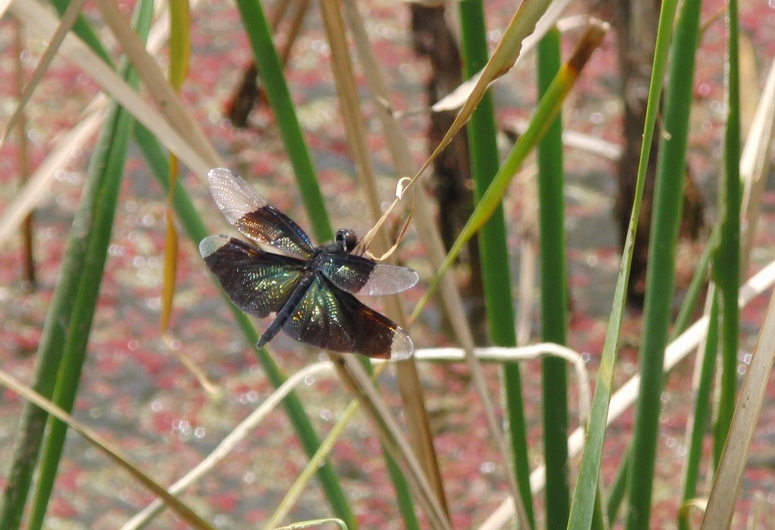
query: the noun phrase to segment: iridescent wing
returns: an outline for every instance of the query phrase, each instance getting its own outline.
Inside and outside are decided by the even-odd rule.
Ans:
[[[284,332],[295,340],[323,349],[345,353],[358,353],[372,358],[400,360],[410,357],[414,350],[413,343],[405,331],[389,319],[358,301],[354,296],[338,288],[319,273],[315,280],[304,295],[295,311],[283,326]]]
[[[216,203],[230,224],[247,237],[257,242],[270,245],[284,252],[303,258],[308,258],[312,252],[312,243],[306,234],[294,221],[272,206],[245,181],[227,169],[216,168],[209,171],[208,178],[211,193]]]
[[[305,262],[291,257],[265,252],[237,239],[220,235],[208,237],[202,240],[199,246],[200,253],[207,266],[218,279],[224,290],[235,305],[247,313],[263,318],[272,313],[280,311],[291,296],[299,282]]]
[[[418,274],[413,270],[408,268],[377,263],[373,260],[352,254],[332,253],[327,256],[319,268],[334,285],[350,293],[366,295],[386,295],[398,293],[413,287],[419,280]]]

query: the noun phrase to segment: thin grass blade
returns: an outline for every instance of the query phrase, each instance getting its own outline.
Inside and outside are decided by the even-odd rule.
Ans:
[[[506,226],[502,207],[499,203],[479,234],[479,250],[490,339],[495,346],[516,347],[509,261]],[[504,398],[509,432],[510,456],[514,466],[508,472],[509,485],[516,504],[517,519],[521,527],[532,528],[535,524],[529,480],[529,465],[520,368],[517,363],[510,363],[503,366]],[[467,130],[471,172],[475,186],[475,200],[479,202],[498,173],[499,163],[494,107],[491,95],[483,92],[477,96],[469,96],[468,101],[479,103],[470,108],[470,116],[464,115],[465,105],[445,136],[449,137],[463,115],[469,121]],[[499,59],[494,57],[488,60],[487,41],[483,2],[479,0],[466,0],[458,4],[461,28],[464,77],[471,78],[482,67],[487,71],[489,65],[497,64]],[[476,85],[486,88],[490,84],[480,78]],[[431,158],[439,151],[437,147]]]
[[[192,509],[170,494],[161,486],[130,461],[117,447],[94,431],[79,422],[60,408],[54,405],[37,392],[22,384],[4,372],[0,369],[0,385],[7,387],[23,397],[28,402],[66,424],[102,452],[110,459],[130,473],[137,481],[156,495],[162,498],[172,510],[193,528],[204,530],[213,530],[213,527],[196,514]],[[8,530],[12,527],[3,526],[4,530]]]
[[[75,304],[65,340],[64,350],[52,402],[65,411],[71,411],[76,399],[82,368],[86,358],[88,339],[96,308],[118,196],[132,123],[132,119],[126,112],[119,110],[115,122],[107,120],[105,125],[111,128],[110,133],[101,138],[101,142],[110,142],[105,160],[97,163],[100,180],[99,199],[95,205],[83,269],[77,278],[63,278],[64,281],[74,281],[78,283]],[[66,439],[67,425],[57,419],[49,418],[47,435],[43,449],[30,516],[27,526],[28,530],[39,530],[43,525],[45,515],[53,488],[59,463]]]
[[[721,295],[721,377],[718,415],[714,430],[714,460],[718,464],[732,419],[737,391],[737,365],[739,322],[739,311],[736,303],[740,279],[740,211],[741,206],[740,151],[741,146],[740,127],[738,9],[736,0],[730,0],[727,4],[727,34],[726,97],[727,118],[724,142],[724,161],[719,188],[719,205],[718,216],[721,221],[720,240],[713,262],[713,277]]]
[[[541,281],[541,336],[544,341],[566,345],[568,314],[568,283],[564,217],[562,120],[559,114],[538,146],[538,184],[539,194]],[[570,510],[570,498],[568,448],[567,441],[569,422],[567,395],[567,376],[565,363],[561,359],[547,358],[542,361],[543,412],[543,439],[547,481],[546,486],[545,513],[548,528],[561,528],[567,526]],[[539,95],[545,92],[560,69],[560,30],[554,29],[548,32],[538,45],[538,75]]]
[[[683,507],[691,503],[696,496],[696,488],[699,481],[700,467],[704,453],[703,448],[708,420],[710,416],[711,401],[719,339],[718,332],[719,311],[718,296],[715,288],[712,284],[709,289],[710,308],[708,314],[710,323],[702,354],[698,356],[695,372],[699,375],[696,380],[694,412],[688,423],[686,437],[688,451],[684,466],[682,495]],[[679,510],[678,517],[678,529],[683,530],[690,530],[691,526],[688,519],[689,510]]]
[[[511,180],[522,163],[544,135],[561,109],[562,102],[576,82],[581,71],[594,50],[599,46],[608,28],[606,23],[599,21],[593,21],[592,25],[588,28],[570,59],[564,65],[538,106],[528,128],[513,147],[487,190],[482,196],[474,211],[455,242],[424,295],[418,303],[410,320],[414,320],[438,286],[440,279],[455,260],[468,240],[477,233],[499,206]]]
[[[76,398],[82,368],[86,358],[86,350],[91,326],[94,316],[111,234],[133,121],[127,112],[112,103],[111,116],[104,124],[105,130],[95,151],[95,156],[90,169],[95,178],[99,179],[99,187],[93,209],[83,270],[77,278],[65,279],[78,282],[75,304],[67,334],[53,398],[54,404],[66,411],[71,411]],[[35,492],[27,528],[31,530],[37,530],[42,527],[65,441],[67,425],[53,418],[48,419],[48,433],[43,450]],[[135,24],[143,39],[147,38],[153,12],[152,1],[138,3],[135,15]],[[118,70],[130,85],[137,86],[140,82],[124,61]]]
[[[599,373],[593,401],[591,415],[577,481],[574,492],[568,529],[578,530],[590,528],[594,515],[603,443],[612,392],[614,369],[616,362],[619,338],[626,301],[626,292],[632,260],[632,252],[643,192],[648,159],[657,115],[662,81],[667,62],[676,4],[675,0],[670,0],[662,3],[644,130],[635,196],[615,291],[613,305],[602,353]]]
[[[672,302],[675,288],[675,255],[681,218],[689,120],[693,90],[694,65],[699,32],[700,1],[692,0],[684,3],[677,21],[666,94],[664,118],[664,129],[667,134],[662,136],[658,155],[645,296],[643,334],[639,359],[641,380],[635,418],[629,487],[627,526],[629,530],[649,528],[651,504],[662,392],[664,383],[664,353],[667,346]],[[660,30],[663,16],[675,16],[663,6],[660,19]]]
[[[263,8],[258,0],[237,0],[236,4],[251,46],[258,69],[261,73],[263,86],[266,91],[268,101],[274,113],[276,121],[292,165],[313,233],[318,241],[332,241],[334,235],[307,145],[304,139],[292,99],[284,77],[282,67]],[[346,516],[344,518],[352,528],[352,524]]]
[[[160,320],[162,334],[166,335],[169,329],[173,306],[176,279],[178,252],[178,236],[174,221],[174,210],[173,205],[175,185],[178,177],[178,160],[174,153],[170,153],[170,181],[171,185],[168,192],[165,214],[166,223]],[[190,50],[190,28],[191,20],[188,0],[171,0],[170,5],[170,34],[169,83],[178,95],[188,74]]]
[[[770,300],[762,327],[743,383],[726,442],[712,487],[707,507],[700,530],[730,529],[735,509],[735,503],[738,497],[751,443],[763,403],[775,357],[775,292]]]
[[[447,147],[455,135],[469,119],[485,94],[491,82],[506,73],[514,64],[522,47],[523,40],[534,31],[538,21],[544,14],[551,4],[551,0],[525,0],[519,6],[492,55],[484,67],[475,84],[467,95],[466,102],[461,109],[450,127],[431,155],[426,161],[416,175],[415,179],[425,171],[443,149]],[[478,64],[476,71],[482,66]]]
[[[360,184],[364,189],[372,220],[376,222],[382,215],[375,173],[366,141],[368,137],[349,53],[349,49],[340,3],[336,1],[324,0],[320,5],[332,54],[332,67],[349,149],[357,168]],[[407,427],[412,445],[441,506],[447,512],[446,500],[428,416],[416,367],[413,362],[396,364],[399,388],[403,403]],[[388,298],[387,314],[401,325],[405,325],[405,317],[398,296]],[[377,251],[381,252],[390,247],[386,232],[382,231],[376,234]],[[395,484],[397,492],[407,490],[406,484]],[[405,505],[413,503],[410,496],[398,502]]]
[[[64,38],[70,30],[76,21],[86,0],[73,0],[68,6],[56,30],[48,44],[32,75],[27,83],[18,100],[17,105],[6,124],[0,137],[0,146],[4,144],[10,131],[13,129],[20,117],[29,99],[53,60]]]

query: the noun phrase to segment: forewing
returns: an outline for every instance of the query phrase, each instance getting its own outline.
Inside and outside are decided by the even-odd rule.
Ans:
[[[319,348],[344,353],[358,353],[372,358],[400,360],[410,357],[414,349],[412,341],[405,331],[389,319],[358,301],[354,296],[338,288],[319,274],[315,281],[306,293],[296,310],[284,325],[283,330],[292,338]]]
[[[294,258],[265,252],[237,239],[219,235],[206,237],[200,243],[199,248],[201,256],[211,271],[218,279],[222,287],[234,304],[245,312],[262,318],[280,310],[292,294],[299,280],[304,263]]]
[[[304,258],[308,258],[312,251],[312,245],[306,233],[291,219],[271,205],[244,180],[227,169],[217,168],[209,171],[208,178],[212,196],[229,223],[247,237],[257,242],[270,245],[285,252]]]
[[[366,295],[386,295],[398,293],[413,287],[419,280],[418,274],[413,270],[408,268],[377,263],[373,260],[350,254],[329,254],[320,268],[327,278],[338,287],[350,293]]]

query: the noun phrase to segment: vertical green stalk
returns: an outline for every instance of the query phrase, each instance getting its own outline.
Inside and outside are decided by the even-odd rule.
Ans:
[[[101,140],[108,148],[98,147],[91,168],[102,173],[100,177],[102,184],[95,203],[94,220],[90,233],[84,270],[81,274],[74,312],[66,341],[52,402],[70,413],[75,401],[82,368],[86,358],[86,348],[95,311],[107,254],[130,135],[134,121],[129,113],[122,109],[115,103],[111,103]],[[48,434],[42,454],[39,475],[27,526],[27,530],[37,530],[42,527],[45,514],[53,487],[67,432],[67,424],[50,417],[48,423]],[[144,1],[137,5],[134,22],[141,39],[146,40],[153,13],[153,1]],[[127,61],[123,61],[119,69],[120,73],[135,90],[139,85],[139,78],[130,68]]]
[[[78,290],[71,322],[65,342],[53,397],[53,402],[66,411],[71,411],[77,394],[83,364],[86,359],[86,348],[96,307],[110,239],[133,120],[129,113],[112,103],[90,169],[90,176],[100,182],[96,197],[83,271],[78,279]],[[53,487],[67,432],[67,425],[57,419],[48,418],[48,435],[43,449],[39,475],[34,495],[27,528],[33,530],[41,529]],[[137,4],[134,22],[142,39],[147,37],[153,13],[153,2],[145,2]],[[128,62],[124,61],[118,71],[135,89],[139,84],[139,78],[131,72]]]
[[[706,244],[694,270],[693,276],[686,293],[674,325],[671,331],[670,340],[672,342],[689,327],[704,287],[707,283],[707,278],[710,267],[711,260],[715,253],[717,247],[719,235],[719,226],[715,224],[709,236]]]
[[[728,43],[726,80],[727,86],[727,121],[725,135],[724,165],[719,196],[719,218],[722,219],[720,232],[721,240],[713,262],[713,277],[720,292],[721,334],[721,392],[718,415],[714,436],[714,459],[718,464],[733,416],[737,386],[737,362],[739,315],[737,302],[740,274],[740,177],[739,173],[740,153],[740,119],[738,45],[738,12],[736,0],[730,0],[727,4],[727,21]]]
[[[82,368],[86,358],[86,348],[94,315],[105,262],[127,148],[133,120],[127,112],[121,109],[117,113],[108,114],[116,117],[105,123],[111,131],[101,141],[110,141],[110,147],[104,162],[98,162],[103,168],[102,184],[95,209],[94,223],[89,242],[85,267],[82,273],[71,323],[66,339],[59,373],[52,401],[67,412],[71,411],[76,398]],[[56,475],[66,436],[68,425],[59,420],[50,417],[48,421],[49,428],[41,459],[41,463],[27,529],[34,530],[41,528]]]
[[[109,114],[104,126],[90,168],[89,177],[73,223],[62,267],[39,345],[33,387],[39,394],[50,398],[55,392],[61,406],[70,411],[74,401],[85,347],[93,317],[109,239],[131,122],[127,115],[120,119],[118,110],[115,106]],[[19,528],[47,419],[47,413],[27,403],[24,409],[12,460],[12,466],[4,493],[3,506],[0,516],[0,528],[8,529]],[[64,425],[58,422],[58,428],[50,434],[45,451],[46,463],[40,474],[36,496],[36,507],[32,513],[32,527],[41,525],[48,497],[55,480],[57,463],[64,443],[65,431]],[[64,385],[59,373],[62,358],[69,353],[81,358],[80,362],[65,366],[75,378]],[[90,30],[82,19],[74,26],[89,41]],[[67,5],[60,2],[58,7],[64,10]]]
[[[635,193],[613,301],[594,394],[586,438],[573,497],[568,528],[574,530],[587,530],[597,521],[600,488],[598,484],[602,458],[603,444],[613,385],[613,379],[626,300],[626,294],[633,257],[633,249],[638,221],[640,214],[647,169],[658,111],[662,82],[667,62],[677,0],[663,0],[661,8],[652,71],[650,82]]]
[[[502,207],[500,205],[479,233],[479,239],[486,307],[492,344],[502,346],[516,346],[512,300],[505,223]],[[530,487],[526,429],[522,396],[520,367],[515,363],[505,365],[503,369],[504,389],[516,476],[519,489],[531,526],[535,526]],[[499,162],[493,104],[491,95],[486,93],[467,125],[472,173],[474,177],[476,200],[480,199],[499,169]],[[481,0],[464,0],[459,3],[463,48],[464,74],[467,79],[483,68],[487,61],[487,47],[483,5]]]
[[[565,344],[567,332],[567,282],[564,227],[562,119],[559,114],[538,146],[538,182],[540,225],[541,286],[542,341]],[[542,360],[544,450],[546,470],[546,492],[545,511],[547,528],[563,528],[567,526],[570,508],[570,496],[568,478],[568,424],[566,363],[563,359],[548,357]],[[538,79],[539,99],[546,92],[560,69],[560,33],[555,27],[545,35],[538,47]]]
[[[630,465],[631,444],[628,444],[624,452],[621,457],[617,473],[610,485],[607,491],[608,496],[607,500],[607,504],[605,508],[608,525],[612,527],[617,517],[618,512],[625,495],[631,464]]]
[[[68,334],[79,285],[79,279],[84,267],[95,202],[101,188],[100,177],[104,176],[95,163],[84,188],[83,195],[74,219],[61,269],[46,319],[37,352],[32,388],[42,396],[50,399],[54,390],[66,339]],[[44,410],[25,402],[11,460],[11,465],[3,495],[3,505],[0,514],[0,528],[10,530],[19,528],[33,473],[38,457],[47,417]],[[105,137],[109,137],[109,131],[107,127],[102,131]]]
[[[86,44],[108,64],[113,65],[109,54],[105,49],[100,39],[94,31],[83,15],[79,15],[71,30]],[[55,7],[59,16],[61,17],[69,5],[70,0],[51,0],[51,4]]]
[[[643,341],[640,353],[641,379],[635,419],[629,483],[629,507],[627,517],[627,530],[649,529],[650,511],[663,384],[663,369],[664,353],[667,343],[675,280],[675,253],[682,208],[686,148],[688,132],[698,28],[699,0],[686,0],[676,26],[666,93],[664,120],[664,134],[661,139],[658,156],[644,311]]]
[[[282,65],[273,42],[272,34],[260,2],[256,0],[236,0],[254,56],[263,87],[265,90],[297,179],[304,204],[315,236],[319,242],[333,240],[333,233],[312,162],[283,73]]]
[[[684,472],[682,497],[682,501],[685,502],[695,498],[700,466],[703,454],[703,442],[705,438],[706,428],[710,412],[711,395],[713,383],[713,377],[718,348],[719,298],[719,293],[714,290],[709,318],[709,324],[698,387],[695,396],[695,402],[693,418],[688,435],[688,449]],[[690,530],[691,526],[687,518],[679,515],[683,512],[679,511],[678,526],[680,530]]]
[[[396,491],[396,501],[404,523],[404,527],[408,530],[419,530],[421,527],[415,509],[414,503],[412,499],[412,492],[406,478],[398,465],[385,448],[383,443],[382,450],[389,475]]]

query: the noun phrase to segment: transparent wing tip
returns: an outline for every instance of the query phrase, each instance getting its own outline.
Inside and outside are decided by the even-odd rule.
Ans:
[[[206,258],[213,254],[229,242],[229,237],[221,235],[216,235],[214,236],[208,236],[201,241],[199,245],[199,251],[202,258]]]
[[[408,334],[401,328],[396,328],[391,345],[390,358],[391,361],[396,361],[405,360],[411,357],[414,351],[414,346],[412,341]]]
[[[210,183],[222,181],[237,178],[229,169],[221,168],[213,168],[208,172],[207,176]]]

